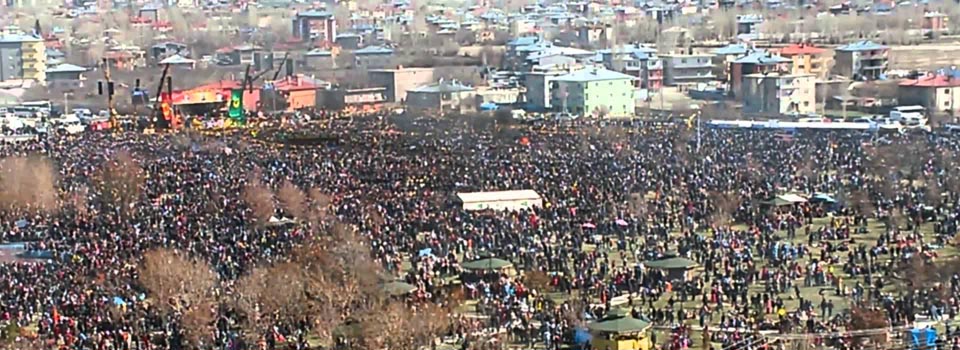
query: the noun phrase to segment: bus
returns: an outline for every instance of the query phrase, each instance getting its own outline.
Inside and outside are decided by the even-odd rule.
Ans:
[[[24,102],[19,105],[25,107],[35,108],[39,111],[49,114],[53,109],[53,104],[49,100],[45,101],[36,101]]]

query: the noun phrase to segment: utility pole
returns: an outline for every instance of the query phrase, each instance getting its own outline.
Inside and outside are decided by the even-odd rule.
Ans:
[[[701,128],[702,110],[700,104],[691,104],[689,107],[695,111],[693,116],[690,117],[696,117],[696,138],[697,136],[696,143],[697,141],[696,148],[697,152],[700,152],[701,148]],[[689,118],[687,124],[689,129],[690,123]]]
[[[113,82],[111,80],[110,69],[110,65],[107,59],[106,58],[102,59],[104,70],[103,72],[108,91],[107,95],[108,109],[108,114],[110,123],[112,128],[117,132],[122,131],[118,122],[114,108],[114,103],[113,96],[115,91]]]
[[[64,99],[64,115],[67,115],[69,112],[69,101],[68,97],[73,93],[71,91],[67,91],[66,93],[65,91],[63,95]]]

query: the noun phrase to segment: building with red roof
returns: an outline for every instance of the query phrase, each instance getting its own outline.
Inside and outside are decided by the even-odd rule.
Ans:
[[[828,50],[806,43],[799,43],[790,45],[779,50],[779,55],[792,61],[791,74],[812,74],[820,78],[825,77],[829,73],[827,63],[832,59],[832,55]]]
[[[922,76],[915,79],[907,79],[899,82],[898,101],[900,105],[918,105],[923,106],[932,113],[941,113],[952,114],[957,112],[957,105],[960,104],[960,92],[955,91],[960,87],[960,71],[952,69],[947,71],[940,71]]]
[[[274,111],[280,109],[280,105],[286,104],[286,111],[292,111],[303,108],[311,108],[316,106],[317,96],[317,90],[329,87],[329,83],[325,82],[301,75],[293,75],[295,76],[286,77],[271,83],[265,84],[261,93],[263,103],[261,107],[266,110]],[[284,100],[285,103],[274,105],[274,101]]]

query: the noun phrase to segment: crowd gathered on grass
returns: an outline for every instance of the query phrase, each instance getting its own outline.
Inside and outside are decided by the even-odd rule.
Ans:
[[[215,134],[184,131],[173,133],[103,132],[50,136],[34,142],[0,146],[0,242],[26,251],[0,263],[0,342],[15,347],[134,350],[144,349],[409,348],[452,346],[470,350],[515,346],[553,349],[586,346],[585,326],[621,311],[651,324],[653,345],[666,349],[697,348],[738,349],[774,345],[779,334],[838,348],[867,347],[892,340],[873,337],[882,330],[904,329],[922,321],[941,326],[940,340],[957,346],[953,321],[960,312],[960,267],[955,248],[960,212],[960,142],[948,136],[925,134],[886,136],[840,131],[801,132],[789,135],[760,130],[697,130],[682,124],[631,121],[517,122],[483,116],[433,117],[372,115]],[[517,211],[465,211],[456,193],[532,189],[542,197],[542,205]],[[486,258],[509,262],[509,268],[463,268],[465,263]],[[652,265],[668,259],[688,264],[680,277]],[[385,294],[384,283],[410,285],[409,290]]]

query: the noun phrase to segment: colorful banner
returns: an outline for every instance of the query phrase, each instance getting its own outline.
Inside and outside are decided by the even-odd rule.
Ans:
[[[228,116],[236,122],[241,124],[245,123],[246,119],[242,101],[243,97],[243,89],[235,89],[231,91],[231,96],[229,101],[229,105]]]
[[[168,123],[172,121],[173,117],[173,111],[171,105],[171,96],[166,93],[161,93],[160,98],[160,105],[161,115],[164,120],[168,122]]]

